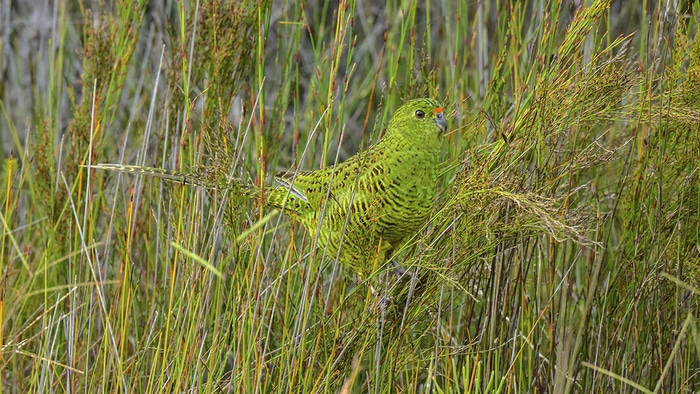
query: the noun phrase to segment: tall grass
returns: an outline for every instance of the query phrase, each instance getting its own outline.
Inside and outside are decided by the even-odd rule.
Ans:
[[[700,296],[700,44],[693,2],[393,1],[241,1],[72,3],[33,1],[1,8],[0,101],[2,136],[0,214],[0,362],[3,392],[638,392],[693,392],[700,387],[700,339],[697,315]],[[262,194],[276,171],[317,169],[338,162],[377,141],[393,110],[407,97],[432,96],[445,102],[451,121],[436,209],[429,222],[392,259],[407,270],[402,276],[389,264],[363,280],[324,254],[297,222],[241,194],[240,181],[257,186]],[[88,170],[92,163],[121,163],[189,171],[218,187],[199,188],[138,176]]]

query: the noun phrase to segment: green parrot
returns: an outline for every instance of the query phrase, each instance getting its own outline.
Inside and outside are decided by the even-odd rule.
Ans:
[[[274,186],[266,188],[264,199],[265,205],[279,209],[301,223],[316,241],[320,251],[326,250],[326,256],[346,265],[362,276],[367,275],[388,259],[401,242],[418,231],[426,222],[433,208],[437,190],[437,179],[440,167],[440,153],[443,139],[447,131],[447,122],[441,105],[433,99],[422,98],[408,101],[396,110],[383,137],[377,144],[337,165],[314,171],[290,172],[276,175]],[[180,172],[147,167],[101,164],[91,166],[94,168],[149,175],[190,184],[199,184],[195,176]],[[251,186],[246,194],[259,195]]]

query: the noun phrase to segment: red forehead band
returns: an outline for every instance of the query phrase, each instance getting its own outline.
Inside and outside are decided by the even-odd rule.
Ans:
[[[436,108],[435,108],[433,112],[436,114],[438,113],[442,113],[443,112],[443,108],[442,107],[438,107]]]

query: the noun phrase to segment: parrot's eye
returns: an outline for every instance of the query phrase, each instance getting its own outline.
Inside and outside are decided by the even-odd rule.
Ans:
[[[423,119],[425,116],[425,112],[421,110],[417,110],[415,113],[416,118],[421,119]]]

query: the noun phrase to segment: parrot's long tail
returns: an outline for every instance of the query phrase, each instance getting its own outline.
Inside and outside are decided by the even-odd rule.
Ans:
[[[201,178],[189,173],[173,170],[162,169],[158,168],[132,165],[108,164],[94,164],[86,167],[92,169],[96,169],[141,175],[146,175],[184,184],[205,187],[209,188],[214,186],[208,184],[205,179]]]
[[[86,167],[91,169],[95,169],[149,176],[183,184],[211,189],[215,189],[219,186],[213,181],[207,177],[187,172],[150,167],[130,165],[110,164],[94,164]],[[251,198],[260,198],[260,192],[258,188],[244,183],[237,179],[233,179],[238,185],[242,194]]]

